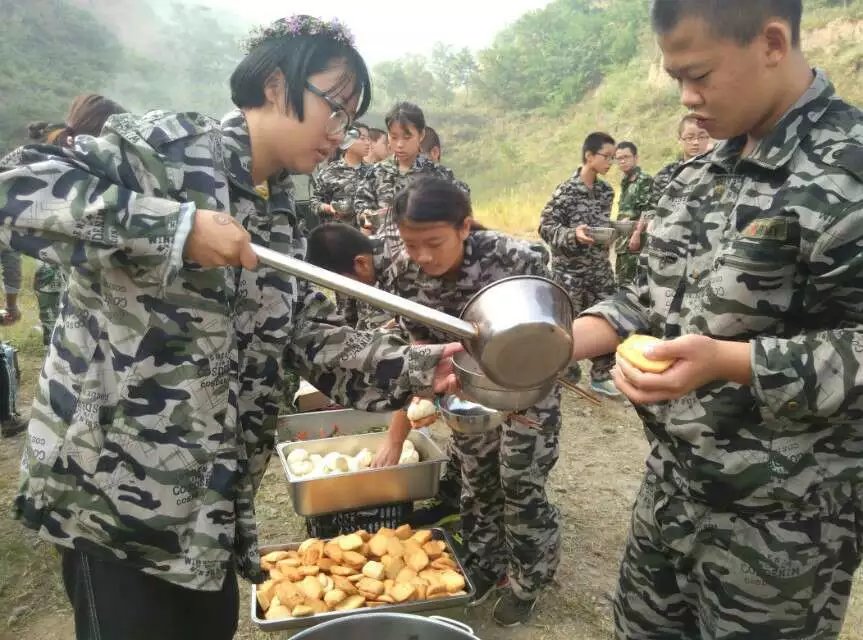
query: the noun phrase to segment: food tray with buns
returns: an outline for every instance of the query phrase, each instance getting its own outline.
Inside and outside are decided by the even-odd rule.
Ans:
[[[374,433],[278,444],[276,448],[288,482],[290,495],[296,513],[306,517],[360,509],[370,506],[422,500],[433,497],[437,494],[441,475],[448,458],[429,437],[418,431],[412,431],[407,437],[418,455],[418,462],[399,464],[387,467],[351,470],[335,475],[307,478],[294,472],[289,461],[294,451],[301,450],[313,456],[325,456],[336,453],[354,457],[365,449],[374,454],[386,441],[387,433]]]
[[[260,585],[252,585],[251,619],[261,630],[269,632],[304,629],[333,619],[375,612],[433,612],[466,605],[474,595],[474,587],[455,553],[450,538],[442,529],[412,530],[406,524],[396,529],[383,529],[374,535],[361,531],[328,540],[309,539],[301,543],[268,546],[261,549],[262,567],[269,572],[270,579]]]
[[[304,441],[349,435],[356,435],[372,432],[385,432],[388,428],[392,413],[388,412],[367,412],[350,409],[341,409],[337,410],[320,411],[279,416],[277,423],[277,435],[280,442]]]

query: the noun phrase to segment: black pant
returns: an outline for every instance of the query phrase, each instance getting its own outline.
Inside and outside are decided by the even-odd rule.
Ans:
[[[228,573],[221,591],[198,591],[184,588],[115,562],[102,561],[89,554],[62,548],[61,552],[63,581],[75,615],[76,640],[230,640],[235,634],[238,623],[239,595],[236,577],[233,569]]]

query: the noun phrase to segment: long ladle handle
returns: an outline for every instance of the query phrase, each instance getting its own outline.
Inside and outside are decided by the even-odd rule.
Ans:
[[[333,272],[318,267],[256,244],[252,244],[253,249],[262,263],[300,278],[339,292],[367,303],[375,307],[387,310],[440,330],[462,339],[470,340],[477,337],[478,331],[475,325],[427,306],[400,297]]]

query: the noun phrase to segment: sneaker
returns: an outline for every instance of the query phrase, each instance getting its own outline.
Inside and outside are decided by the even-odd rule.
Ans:
[[[604,380],[591,380],[590,389],[595,392],[608,397],[617,398],[622,395],[616,387],[611,379]]]
[[[500,581],[492,581],[482,577],[476,577],[472,576],[472,582],[475,589],[474,598],[466,606],[470,608],[476,607],[487,601],[492,595],[498,591],[499,587]]]
[[[460,510],[459,506],[446,503],[437,498],[432,498],[421,503],[413,512],[407,523],[414,528],[419,528],[440,527],[460,520]]]
[[[537,599],[523,600],[517,597],[511,590],[507,590],[498,600],[495,605],[493,610],[492,617],[497,624],[503,627],[514,627],[526,622],[532,617]]]

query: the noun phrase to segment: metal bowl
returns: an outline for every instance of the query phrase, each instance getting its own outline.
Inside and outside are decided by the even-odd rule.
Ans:
[[[474,359],[466,352],[460,352],[453,357],[454,369],[462,390],[461,396],[486,407],[502,411],[519,411],[533,406],[552,392],[556,379],[542,385],[528,389],[510,389],[496,384],[483,373]]]
[[[625,236],[630,236],[634,232],[637,222],[636,220],[617,220],[612,223],[614,229],[618,235]]]
[[[478,640],[471,627],[461,622],[437,616],[425,617],[410,614],[388,613],[370,613],[362,615],[350,616],[324,623],[293,636],[294,640]]]
[[[440,398],[437,402],[437,407],[444,421],[453,431],[469,435],[484,433],[498,427],[506,419],[506,413],[466,400],[456,395],[450,395]]]
[[[572,352],[572,325],[574,313],[573,304],[566,290],[550,280],[535,276],[516,276],[500,280],[482,289],[468,301],[461,314],[461,318],[475,325],[478,331],[476,338],[465,341],[465,347],[494,385],[507,390],[518,389],[528,391],[552,382],[569,366]],[[479,403],[498,408],[486,402]]]
[[[588,235],[594,240],[597,245],[610,245],[615,236],[615,227],[588,227]]]

